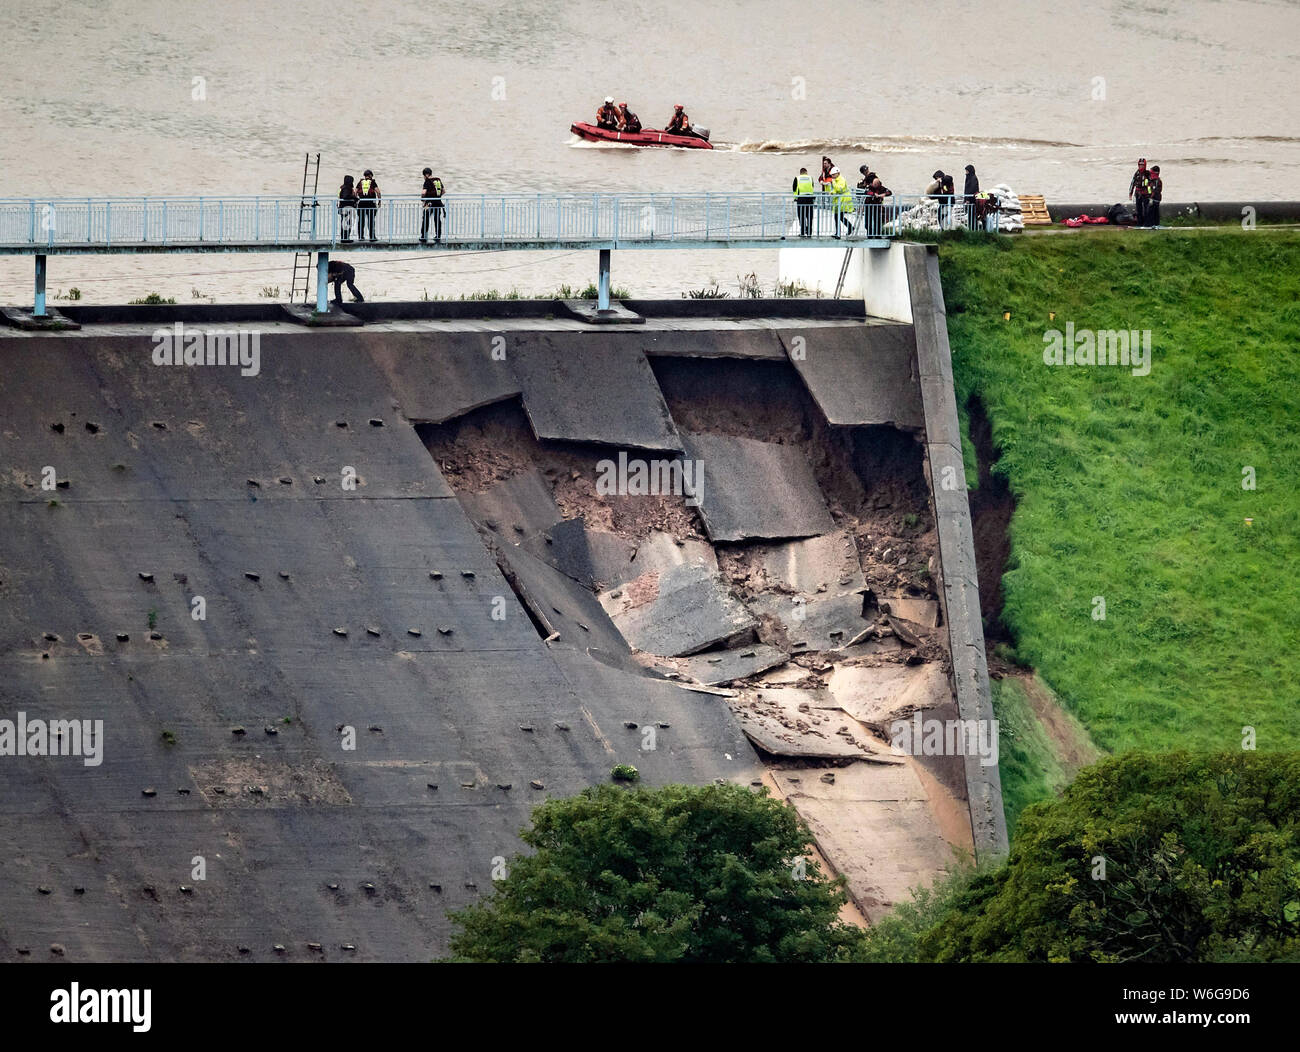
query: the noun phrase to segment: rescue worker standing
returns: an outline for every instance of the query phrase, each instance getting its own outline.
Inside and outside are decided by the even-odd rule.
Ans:
[[[800,231],[800,237],[805,238],[812,236],[812,229],[813,209],[815,201],[815,185],[806,168],[800,168],[799,172],[793,181],[792,190],[794,196]]]
[[[1160,208],[1163,192],[1163,183],[1160,173],[1160,166],[1151,166],[1148,184],[1150,193],[1147,216],[1147,225],[1154,228],[1160,226]]]
[[[852,216],[855,212],[852,194],[845,179],[837,166],[831,166],[829,173],[832,180],[830,191],[832,197],[835,220],[835,230],[834,237],[840,240],[839,223],[843,222],[851,235],[854,229]]]
[[[628,109],[628,102],[622,102],[619,107],[620,130],[625,132],[634,133],[642,131],[642,125],[637,115]]]
[[[330,260],[328,264],[328,281],[334,285],[333,303],[337,306],[342,306],[342,285],[346,283],[356,302],[364,302],[364,297],[354,285],[355,273],[354,267],[347,263],[339,260]]]
[[[976,222],[974,218],[974,204],[976,196],[979,192],[979,181],[974,166],[969,164],[964,168],[965,176],[963,194],[964,204],[973,224]]]
[[[1150,198],[1150,174],[1147,170],[1147,163],[1145,158],[1139,158],[1137,168],[1131,180],[1129,190],[1129,199],[1135,200],[1136,226],[1147,226],[1147,215]]]
[[[608,130],[618,130],[619,124],[619,115],[612,96],[607,96],[597,114],[596,121],[596,127]]]
[[[358,210],[358,240],[365,240],[367,227],[370,233],[369,240],[375,241],[375,217],[380,201],[380,191],[371,170],[366,169],[357,184]]]
[[[444,187],[441,179],[433,176],[431,169],[427,167],[423,169],[422,208],[422,217],[420,243],[427,243],[429,222],[432,215],[434,223],[435,243],[441,242],[442,235],[444,205],[441,199],[444,193]]]
[[[341,241],[346,243],[352,241],[353,228],[357,213],[357,205],[358,201],[352,175],[345,175],[338,196],[338,209],[340,220],[340,227]]]

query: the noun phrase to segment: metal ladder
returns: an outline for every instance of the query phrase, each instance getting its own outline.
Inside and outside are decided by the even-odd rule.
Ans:
[[[297,231],[298,241],[311,240],[316,217],[320,154],[312,155],[309,151],[305,156]],[[312,252],[295,252],[294,267],[289,303],[301,302],[305,304],[310,302],[310,292],[312,268]]]
[[[846,251],[839,274],[834,293],[834,299],[839,299],[841,295],[854,249],[853,247],[849,247]]]

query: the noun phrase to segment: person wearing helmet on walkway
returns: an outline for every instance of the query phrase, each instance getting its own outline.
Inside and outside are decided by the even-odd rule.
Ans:
[[[691,127],[689,118],[681,104],[677,104],[674,108],[674,113],[665,129],[668,133],[680,135],[691,135]]]
[[[838,167],[832,166],[828,173],[832,180],[830,190],[832,197],[832,205],[836,219],[834,237],[840,239],[839,225],[842,221],[851,235],[854,228],[853,216],[855,211],[851,192],[846,181]]]
[[[596,122],[597,127],[608,130],[618,130],[619,124],[619,113],[612,96],[607,96],[597,113]]]
[[[1150,198],[1150,174],[1147,169],[1147,162],[1145,158],[1139,158],[1137,168],[1131,179],[1128,195],[1130,199],[1135,199],[1136,225],[1140,227],[1148,225],[1147,215]]]
[[[1160,173],[1160,166],[1156,165],[1149,169],[1150,174],[1148,179],[1149,197],[1147,209],[1147,226],[1154,228],[1160,226],[1160,209],[1163,193],[1163,183]]]
[[[442,198],[445,191],[442,180],[434,176],[431,168],[425,167],[422,172],[423,182],[421,195],[422,203],[422,214],[420,242],[425,244],[428,239],[428,230],[430,218],[434,220],[435,244],[442,240],[444,204]]]
[[[628,103],[625,101],[620,104],[619,108],[620,130],[625,132],[634,133],[642,131],[642,125],[637,115],[628,109]]]

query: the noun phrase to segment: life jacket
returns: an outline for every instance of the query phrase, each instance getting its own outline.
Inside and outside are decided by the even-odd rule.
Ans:
[[[363,199],[373,199],[375,196],[376,185],[373,179],[364,178],[357,184],[358,196]]]
[[[843,174],[834,177],[831,187],[831,192],[836,196],[835,207],[838,212],[851,213],[855,212],[852,196]]]
[[[1137,196],[1149,196],[1151,189],[1151,179],[1149,170],[1140,169],[1135,172],[1132,185]]]
[[[815,188],[812,177],[806,174],[801,174],[796,177],[797,185],[795,192],[795,197],[804,196],[810,196],[814,194]]]
[[[622,111],[620,115],[624,126],[624,130],[631,132],[636,132],[641,130],[641,122],[634,112],[629,110]]]

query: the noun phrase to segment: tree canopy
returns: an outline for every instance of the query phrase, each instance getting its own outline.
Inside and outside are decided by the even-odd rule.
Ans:
[[[632,790],[608,785],[588,789],[576,797],[548,801],[534,810],[531,827],[520,834],[533,853],[514,857],[489,898],[451,916],[460,928],[450,941],[453,954],[461,960],[488,962],[815,962],[848,959],[862,932],[837,918],[845,897],[842,880],[827,878],[809,855],[810,834],[791,807],[777,800],[736,785],[684,786]]]

